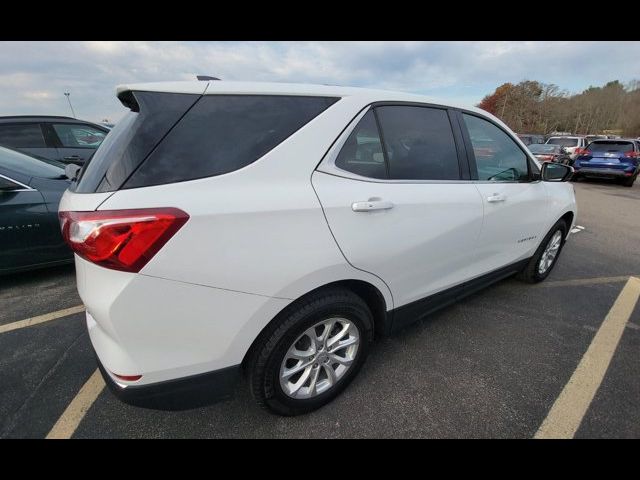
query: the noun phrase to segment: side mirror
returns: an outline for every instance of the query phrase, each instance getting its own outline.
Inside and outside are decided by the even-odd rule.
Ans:
[[[76,180],[78,173],[81,168],[79,165],[71,163],[70,163],[66,165],[65,170],[65,174],[68,179],[72,181]]]
[[[554,182],[565,182],[569,180],[574,172],[573,168],[567,165],[559,163],[543,162],[541,170],[541,176],[543,181]]]

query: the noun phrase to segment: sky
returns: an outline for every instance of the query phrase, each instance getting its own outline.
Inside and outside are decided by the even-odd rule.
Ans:
[[[629,81],[640,78],[640,42],[497,42],[493,41],[463,42],[171,42],[114,42],[106,41],[58,42],[0,42],[0,115],[46,114],[51,115],[70,115],[71,111],[64,93],[68,92],[77,117],[92,121],[106,119],[117,121],[126,111],[114,95],[117,84],[140,82],[194,80],[197,74],[216,76],[224,80],[302,82],[378,88],[411,92],[473,106],[501,84],[507,82],[516,83],[526,79],[555,84],[571,93],[577,93],[590,86],[599,86],[611,80]]]

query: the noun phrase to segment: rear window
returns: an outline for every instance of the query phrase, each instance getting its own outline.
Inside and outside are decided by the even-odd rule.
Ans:
[[[578,139],[574,138],[550,138],[547,142],[547,144],[562,145],[560,146],[569,147],[574,147],[578,145]]]
[[[123,188],[132,188],[178,182],[219,175],[235,171],[256,161],[337,101],[339,98],[265,95],[204,95],[168,134],[125,184]]]
[[[107,192],[119,189],[165,135],[200,97],[200,95],[151,92],[134,92],[129,94],[122,100],[133,106],[133,110],[127,113],[107,135],[91,159],[84,165],[77,182],[69,188],[79,193]]]
[[[561,147],[560,145],[546,144],[533,144],[528,146],[529,150],[533,153],[559,153]]]
[[[634,146],[632,142],[610,141],[595,141],[590,144],[587,149],[590,152],[610,152],[614,153],[623,152],[634,151]]]

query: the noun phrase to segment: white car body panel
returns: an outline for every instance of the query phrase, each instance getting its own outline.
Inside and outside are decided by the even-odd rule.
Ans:
[[[477,242],[483,223],[482,199],[473,183],[449,183],[439,184],[367,182],[316,172],[313,176],[313,184],[319,196],[332,231],[345,256],[355,267],[376,274],[388,284],[395,301],[395,307],[399,307],[462,282],[471,275]],[[353,212],[352,203],[367,200],[374,197],[393,203],[392,209],[367,212]]]

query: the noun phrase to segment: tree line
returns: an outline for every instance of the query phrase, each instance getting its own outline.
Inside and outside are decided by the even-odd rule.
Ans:
[[[640,137],[640,81],[636,79],[624,85],[617,80],[609,82],[600,88],[592,86],[580,93],[572,95],[553,84],[547,84],[536,81],[525,80],[517,84],[506,83],[498,87],[492,94],[485,96],[477,106],[495,115],[515,131],[521,133],[548,134],[552,132],[570,132],[574,134],[615,134],[627,137]]]

